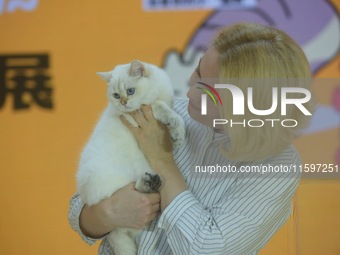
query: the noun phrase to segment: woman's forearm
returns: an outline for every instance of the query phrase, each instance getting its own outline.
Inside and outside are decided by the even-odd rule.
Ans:
[[[152,220],[156,218],[159,212],[160,206],[160,193],[151,193],[149,194],[141,193],[135,190],[134,183],[131,183],[126,186],[116,191],[112,196],[101,201],[97,204],[91,206],[85,205],[80,215],[79,224],[82,231],[86,236],[94,238],[100,238],[104,236],[115,228],[127,228],[142,229],[149,224]]]
[[[179,171],[175,162],[172,158],[164,160],[159,160],[151,163],[151,167],[158,173],[162,180],[162,185],[160,190],[161,200],[161,211],[163,211],[171,202],[176,196],[186,190],[187,190],[187,186],[183,177],[180,171]]]
[[[100,238],[104,236],[112,230],[112,227],[109,227],[103,224],[102,220],[101,222],[102,217],[98,215],[100,214],[98,208],[95,207],[97,206],[91,206],[85,205],[80,215],[79,220],[79,224],[82,231],[84,235],[85,235],[92,238]]]

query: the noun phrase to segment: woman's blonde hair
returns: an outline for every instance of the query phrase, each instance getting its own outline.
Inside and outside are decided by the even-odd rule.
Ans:
[[[213,44],[219,54],[218,60],[219,68],[219,78],[221,83],[233,84],[242,90],[244,95],[247,95],[247,87],[253,87],[253,103],[255,109],[262,110],[270,109],[272,103],[272,88],[277,86],[279,95],[282,87],[298,87],[310,90],[310,80],[311,74],[309,64],[304,53],[297,43],[281,30],[274,28],[252,23],[238,23],[220,31]],[[293,105],[287,105],[287,115],[282,116],[279,103],[276,111],[266,116],[258,116],[250,112],[246,106],[244,115],[232,115],[232,95],[225,89],[219,90],[223,103],[221,115],[235,123],[240,123],[233,125],[224,125],[230,138],[230,145],[222,151],[231,159],[241,161],[255,161],[265,159],[279,154],[291,144],[292,140],[298,136],[301,129],[306,127],[310,117],[302,113],[300,109]],[[298,125],[294,127],[286,127],[281,125],[281,121],[266,121],[266,119],[292,119],[297,121]],[[247,121],[253,119],[262,120],[264,124],[262,127],[252,127],[247,125]],[[311,112],[313,106],[311,100],[302,105]],[[300,93],[289,93],[289,98],[303,97]],[[280,102],[280,96],[277,101]],[[246,125],[240,124],[245,122]]]

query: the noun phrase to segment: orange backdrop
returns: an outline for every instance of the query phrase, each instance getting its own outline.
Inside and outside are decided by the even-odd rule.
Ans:
[[[101,112],[107,104],[105,96],[106,85],[94,74],[98,71],[109,71],[116,65],[138,59],[161,66],[164,54],[171,48],[183,52],[190,34],[209,14],[211,10],[170,12],[144,12],[140,1],[135,0],[125,1],[104,0],[100,1],[68,1],[64,0],[34,1],[37,7],[31,10],[17,9],[10,11],[8,6],[11,1],[0,1],[0,29],[1,33],[0,48],[0,55],[47,53],[49,58],[49,67],[43,71],[50,79],[47,84],[51,88],[53,108],[44,108],[33,102],[28,94],[23,96],[23,101],[30,105],[28,109],[14,110],[14,98],[8,95],[0,109],[0,205],[0,254],[9,255],[24,254],[28,255],[51,254],[96,254],[98,246],[88,247],[68,225],[67,214],[70,198],[75,191],[75,175],[80,152]],[[261,254],[288,254],[288,249],[299,249],[300,254],[313,255],[322,254],[335,255],[340,254],[340,182],[336,180],[305,180],[300,184],[296,205],[297,212],[287,225],[279,232]],[[324,163],[335,163],[334,153],[340,146],[338,128],[300,138],[297,145],[305,162]],[[340,77],[340,54],[318,73],[317,77]],[[330,106],[333,87],[317,90],[320,100],[325,104]],[[340,10],[340,1],[332,0],[333,4]]]

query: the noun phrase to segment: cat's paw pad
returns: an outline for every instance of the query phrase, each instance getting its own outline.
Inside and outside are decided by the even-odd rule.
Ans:
[[[173,146],[175,148],[179,147],[184,143],[185,137],[180,134],[180,135],[176,137],[178,138],[172,138]]]
[[[135,187],[138,191],[145,193],[149,193],[158,192],[161,186],[162,182],[162,181],[159,175],[155,174],[148,173],[144,173],[146,174],[138,180],[137,181]]]
[[[175,128],[179,125],[178,122],[178,118],[169,118],[168,120],[168,124],[167,124],[169,128]]]

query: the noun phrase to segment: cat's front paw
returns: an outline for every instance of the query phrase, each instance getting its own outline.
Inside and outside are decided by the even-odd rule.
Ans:
[[[147,172],[138,180],[137,181],[135,186],[136,190],[137,190],[143,193],[149,193],[158,192],[161,186],[162,182],[162,181],[159,175],[155,174],[147,173]]]
[[[184,120],[179,117],[175,117],[177,118],[170,118],[169,121],[169,125],[168,125],[174,148],[181,146],[184,142],[185,138],[185,125]]]
[[[156,101],[155,103],[151,105],[153,113],[155,118],[164,124],[166,124],[168,128],[173,142],[173,146],[174,148],[178,147],[182,145],[185,139],[185,125],[184,120],[167,105],[163,102],[159,101]]]

